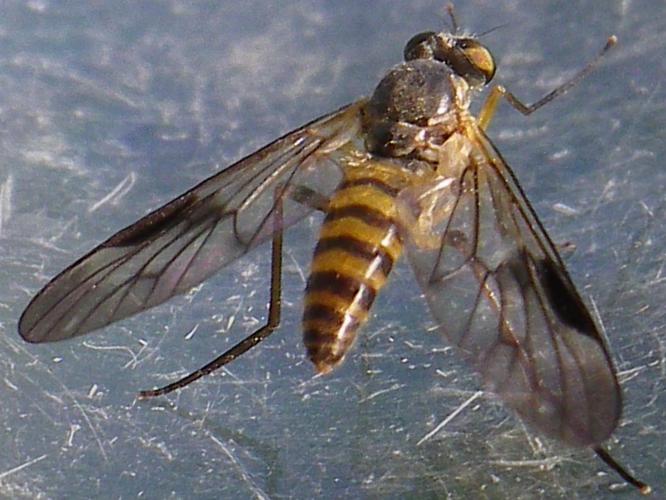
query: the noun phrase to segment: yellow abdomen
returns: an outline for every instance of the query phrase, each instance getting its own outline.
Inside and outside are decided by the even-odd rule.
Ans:
[[[346,171],[343,183],[331,198],[313,258],[311,271],[306,288],[303,322],[304,342],[310,359],[320,373],[328,372],[341,362],[356,338],[358,329],[365,322],[376,295],[385,283],[394,263],[401,254],[402,248],[396,224],[395,198],[401,186],[402,176],[392,168],[370,168],[356,167]]]

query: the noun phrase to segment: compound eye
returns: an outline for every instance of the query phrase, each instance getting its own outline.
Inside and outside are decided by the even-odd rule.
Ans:
[[[494,76],[496,69],[496,65],[492,55],[489,50],[475,39],[460,39],[457,44],[458,49],[460,50],[473,68],[483,80],[482,84],[486,84],[490,82]]]

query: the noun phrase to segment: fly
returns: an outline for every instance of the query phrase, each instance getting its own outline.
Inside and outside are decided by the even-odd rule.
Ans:
[[[468,111],[473,95],[492,81],[496,68],[492,53],[473,36],[459,34],[451,7],[452,33],[423,32],[410,39],[404,50],[404,62],[390,69],[372,94],[283,136],[202,183],[114,235],[58,275],[35,296],[19,320],[19,333],[26,341],[36,343],[63,340],[91,332],[155,306],[186,291],[264,242],[272,241],[271,286],[268,323],[211,362],[182,379],[161,388],[139,393],[144,398],[162,395],[183,387],[227,364],[269,336],[280,323],[283,230],[317,210],[325,214],[305,291],[303,325],[306,353],[319,373],[328,373],[343,361],[397,260],[406,253],[440,332],[479,373],[487,390],[499,396],[529,427],[570,446],[589,447],[625,480],[647,495],[651,488],[633,477],[600,446],[619,424],[622,402],[616,371],[598,326],[578,293],[554,245],[522,191],[514,175],[485,133],[501,98],[527,116],[571,88],[587,75],[617,40],[611,36],[599,55],[568,81],[529,107],[501,86],[493,87],[477,118]]]

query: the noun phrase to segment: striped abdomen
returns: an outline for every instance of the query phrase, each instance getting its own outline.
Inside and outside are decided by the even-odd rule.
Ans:
[[[402,248],[396,225],[395,197],[399,189],[400,176],[382,168],[353,168],[346,172],[343,183],[330,200],[327,212],[315,250],[311,270],[306,289],[303,320],[304,342],[310,359],[319,373],[326,373],[340,363],[355,340],[358,329],[366,320],[377,293],[383,287],[395,261],[400,255]]]

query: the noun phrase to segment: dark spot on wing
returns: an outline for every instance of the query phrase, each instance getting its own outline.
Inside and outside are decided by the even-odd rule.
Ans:
[[[103,244],[104,247],[122,247],[138,245],[160,235],[165,231],[183,221],[185,212],[199,199],[194,192],[189,192],[146,216],[118,233],[112,237]]]
[[[583,334],[595,338],[599,338],[596,326],[582,300],[567,277],[560,272],[553,261],[549,259],[543,259],[535,263],[544,292],[554,312],[559,320]]]

